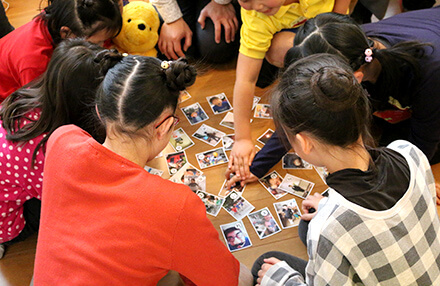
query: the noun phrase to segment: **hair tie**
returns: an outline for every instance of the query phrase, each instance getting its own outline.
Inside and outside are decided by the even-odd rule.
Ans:
[[[163,70],[167,70],[170,66],[171,65],[171,61],[162,61],[161,63],[161,67]]]
[[[372,49],[368,48],[367,48],[364,53],[365,55],[365,62],[366,62],[370,63],[373,59],[372,54],[373,56],[373,52]]]

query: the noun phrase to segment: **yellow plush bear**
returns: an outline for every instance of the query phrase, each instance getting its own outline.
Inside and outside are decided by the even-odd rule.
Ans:
[[[158,14],[152,4],[142,1],[133,1],[123,7],[123,15],[122,13],[123,22],[122,29],[118,36],[113,40],[117,47],[117,48],[121,53],[126,52],[126,53],[140,55],[156,57],[157,53],[155,46],[158,40],[158,30],[160,23]]]

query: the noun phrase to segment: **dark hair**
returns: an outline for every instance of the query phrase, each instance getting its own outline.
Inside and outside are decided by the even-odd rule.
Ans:
[[[224,233],[227,239],[227,235],[230,233],[238,230],[238,231],[242,232],[240,228],[233,226],[235,227],[231,227],[225,230]]]
[[[217,99],[221,100],[219,97],[215,96],[211,97],[209,100],[210,104],[213,104],[213,101]]]
[[[102,30],[107,30],[114,33],[114,37],[118,34],[122,28],[122,19],[117,0],[48,0],[49,6],[45,8],[43,12],[38,17],[42,18],[46,22],[53,41],[57,44],[62,41],[60,34],[60,29],[64,26],[68,27],[77,37],[89,37]]]
[[[348,61],[353,70],[358,70],[363,64],[369,64],[365,60],[365,50],[369,48],[373,51],[373,58],[375,58],[381,63],[382,69],[378,81],[376,85],[380,84],[380,88],[376,88],[374,96],[379,100],[383,102],[387,102],[390,95],[399,100],[402,104],[409,105],[409,97],[413,90],[407,88],[408,74],[412,74],[412,79],[416,84],[420,77],[420,65],[418,60],[425,55],[425,48],[428,44],[415,41],[406,41],[384,49],[373,49],[373,40],[369,39],[358,24],[348,16],[330,12],[321,14],[307,21],[303,26],[299,28],[294,40],[294,46],[287,52],[285,60],[286,66],[298,59],[316,53],[328,53],[340,55]]]
[[[273,94],[271,105],[273,109],[274,120],[279,130],[283,130],[288,137],[301,132],[307,132],[320,141],[324,143],[344,148],[356,142],[361,135],[364,142],[370,143],[369,127],[370,115],[369,103],[366,95],[361,85],[357,82],[349,65],[339,56],[328,54],[315,54],[297,61],[291,65],[282,75],[280,81]]]
[[[138,56],[127,56],[122,59],[122,61],[109,70],[98,91],[97,98],[97,105],[99,113],[104,125],[108,122],[115,122],[117,130],[122,133],[131,134],[155,121],[166,108],[176,109],[180,92],[195,82],[196,74],[196,70],[183,59],[171,62],[163,62],[165,68],[160,67],[162,63],[158,58]]]
[[[42,139],[33,152],[33,160],[38,150],[44,146],[50,135],[59,126],[67,124],[75,124],[92,134],[95,138],[100,136],[99,131],[94,129],[98,124],[94,116],[94,102],[96,91],[105,72],[115,63],[108,59],[96,60],[98,56],[112,52],[81,39],[70,39],[62,42],[55,50],[46,71],[40,78],[30,84],[30,88],[24,87],[16,91],[6,98],[0,111],[3,127],[7,133],[6,139],[15,142],[26,142],[46,132],[46,137]],[[28,118],[27,114],[34,109],[40,109],[41,113],[39,119]],[[27,125],[22,126],[24,121],[30,121]]]

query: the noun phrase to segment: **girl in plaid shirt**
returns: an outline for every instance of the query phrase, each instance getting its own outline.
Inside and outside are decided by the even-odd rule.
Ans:
[[[310,220],[307,236],[308,262],[281,252],[270,252],[262,255],[255,263],[252,271],[257,285],[440,285],[440,223],[435,204],[435,185],[428,159],[418,148],[406,141],[401,140],[393,142],[386,148],[368,148],[369,136],[370,107],[365,92],[357,82],[350,67],[338,56],[326,54],[316,54],[298,61],[291,65],[283,75],[272,99],[273,114],[278,130],[282,130],[286,138],[300,157],[317,166],[325,166],[330,173],[326,180],[330,189],[328,198],[317,194],[308,197],[303,203],[303,220]]]

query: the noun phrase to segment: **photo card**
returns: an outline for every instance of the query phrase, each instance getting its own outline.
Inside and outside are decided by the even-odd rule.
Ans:
[[[146,165],[145,167],[144,165],[144,169],[149,173],[155,175],[162,176],[163,172],[164,171],[151,167],[150,167]]]
[[[248,217],[259,238],[262,239],[268,237],[277,233],[281,231],[281,229],[271,213],[267,207],[264,208],[249,214]]]
[[[261,97],[254,96],[253,99],[253,103],[252,110],[253,110],[261,99]]]
[[[259,142],[264,145],[266,144],[273,134],[275,132],[270,128],[266,130],[257,140]]]
[[[254,206],[241,196],[235,191],[233,191],[229,193],[229,194],[225,199],[223,206],[224,209],[233,217],[237,220],[241,220],[251,212],[254,208]]]
[[[282,182],[279,187],[280,189],[304,199],[309,195],[314,186],[314,183],[298,177],[294,176],[290,174],[286,174],[283,181]]]
[[[198,102],[197,102],[193,104],[182,108],[181,109],[183,113],[188,120],[191,125],[194,125],[207,120],[209,119],[208,115],[206,113]]]
[[[202,169],[226,163],[229,161],[224,149],[222,148],[215,148],[217,149],[213,149],[200,153],[196,154],[196,158],[198,162],[201,169]]]
[[[252,246],[252,244],[243,222],[241,221],[236,221],[231,223],[220,225],[221,232],[228,248],[230,252],[241,250]]]
[[[188,186],[194,193],[197,193],[199,191],[206,191],[206,176],[202,174],[201,175],[195,174],[197,175],[184,175],[184,184]]]
[[[224,202],[224,198],[221,198],[212,194],[208,193],[204,191],[198,191],[197,194],[200,198],[204,204],[206,209],[207,214],[209,214],[213,216],[217,216]]]
[[[178,128],[178,129],[173,131],[172,135],[169,142],[175,151],[182,151],[187,149],[193,146],[195,144],[182,128]]]
[[[229,195],[232,191],[234,191],[240,195],[241,197],[243,193],[246,186],[247,185],[241,186],[241,185],[240,181],[236,182],[235,185],[234,185],[229,188],[227,188],[227,180],[225,180],[220,190],[218,195],[221,197],[225,197]]]
[[[313,166],[316,171],[325,184],[326,184],[326,179],[329,174],[327,168],[325,167],[319,167]]]
[[[312,165],[300,158],[296,153],[290,152],[288,153],[282,157],[282,165],[283,169],[312,169]]]
[[[291,199],[289,200],[284,201],[280,202],[277,202],[273,204],[276,212],[281,223],[282,228],[288,228],[296,226],[298,226],[301,218],[301,213],[299,208],[295,199]]]
[[[234,130],[234,117],[232,112],[228,112],[219,124],[220,125],[231,129]],[[253,120],[254,119],[250,119],[251,124]]]
[[[179,103],[182,103],[186,101],[191,98],[191,95],[187,92],[189,91],[184,90],[180,92],[179,99]]]
[[[187,162],[186,154],[185,151],[179,151],[181,152],[171,153],[166,155],[166,159],[168,170],[170,175],[173,175],[177,173]]]
[[[199,170],[189,163],[187,163],[177,172],[172,176],[168,179],[173,182],[178,183],[184,184],[184,179],[185,175],[188,175],[199,176],[203,174],[203,172]]]
[[[276,171],[274,171],[261,178],[259,181],[264,187],[274,198],[278,200],[280,198],[286,195],[288,193],[285,191],[280,189],[279,187],[283,179]]]
[[[226,135],[225,133],[218,130],[203,123],[200,127],[192,136],[212,146],[216,146],[221,140],[222,137]]]
[[[233,146],[235,142],[235,134],[230,134],[222,137],[222,144],[225,151],[229,151],[232,150]]]
[[[254,112],[254,118],[268,119],[272,119],[271,110],[271,106],[268,104],[256,104],[256,106]]]
[[[206,97],[207,100],[214,114],[219,114],[232,110],[233,108],[225,94],[226,93],[221,93],[215,95]]]

